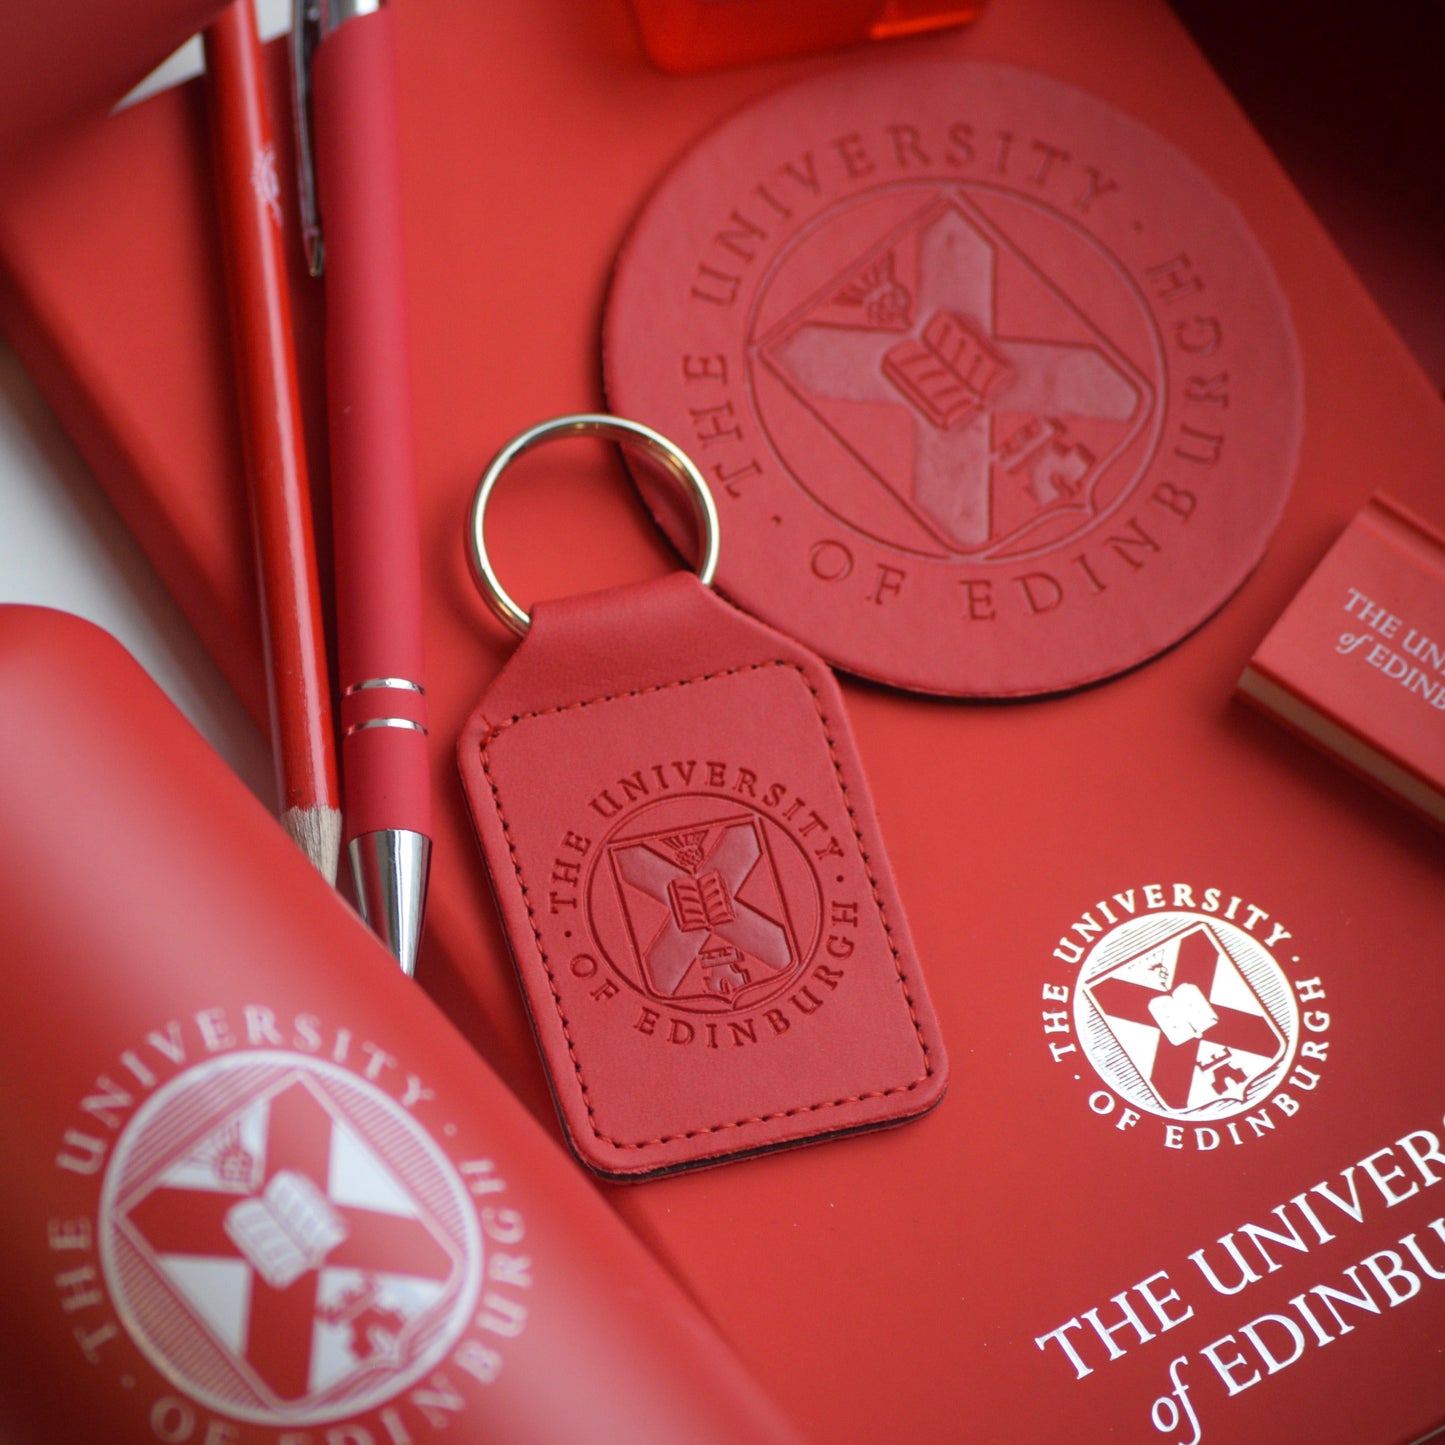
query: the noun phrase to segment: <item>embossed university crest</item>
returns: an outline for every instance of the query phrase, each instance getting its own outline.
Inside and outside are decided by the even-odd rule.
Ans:
[[[1154,416],[1155,388],[1082,309],[1053,283],[1045,270],[957,187],[931,195],[920,190],[916,213],[870,244],[866,217],[851,225],[845,209],[830,224],[867,247],[756,345],[755,354],[774,369],[798,402],[951,554],[997,559],[1056,544],[1091,523],[1139,479],[1111,474]],[[918,545],[906,532],[863,522],[883,542]]]
[[[795,846],[777,826],[751,810],[718,810],[717,800],[703,796],[651,806],[628,819],[606,843],[607,878],[593,882],[594,910],[605,918],[614,906],[624,931],[602,925],[610,960],[639,991],[675,1007],[705,1012],[735,1011],[761,1004],[788,986],[807,965],[816,931],[816,883],[798,871],[808,867]],[[802,906],[808,936],[800,942],[789,901]],[[786,851],[785,867],[779,865],[778,850]]]
[[[945,1090],[946,1061],[835,680],[816,657],[719,600],[695,578],[681,574],[538,607],[533,625],[470,717],[458,746],[459,769],[566,1137],[583,1163],[611,1178],[640,1178],[899,1122],[931,1109]]]
[[[1297,354],[1287,304],[1256,241],[1228,198],[1163,137],[1084,92],[1004,65],[924,58],[838,69],[771,93],[718,127],[671,171],[637,221],[614,274],[602,347],[610,407],[659,429],[688,450],[716,494],[725,533],[716,586],[737,604],[861,676],[923,692],[962,696],[1019,696],[1073,688],[1134,667],[1177,641],[1219,609],[1258,561],[1292,481],[1301,417]],[[686,516],[642,468],[636,482],[681,550],[690,546]]]

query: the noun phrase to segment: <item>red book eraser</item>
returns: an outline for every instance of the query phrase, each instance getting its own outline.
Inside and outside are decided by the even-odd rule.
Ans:
[[[1381,493],[1369,500],[1328,552],[1260,646],[1239,681],[1240,694],[1441,826],[1445,826],[1445,535]]]

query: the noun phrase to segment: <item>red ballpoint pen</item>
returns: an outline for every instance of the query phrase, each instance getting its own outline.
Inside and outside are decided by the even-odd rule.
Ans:
[[[344,840],[362,913],[410,974],[420,941],[430,854],[430,804],[422,640],[420,558],[405,301],[393,15],[377,0],[302,0],[297,7],[295,50],[303,219],[311,271],[325,277],[327,379],[336,583]]]

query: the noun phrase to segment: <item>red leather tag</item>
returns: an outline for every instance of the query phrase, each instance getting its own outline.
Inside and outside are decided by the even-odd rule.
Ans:
[[[537,606],[529,633],[470,719],[458,747],[462,778],[566,1133],[581,1161],[610,1178],[634,1178],[901,1121],[930,1109],[945,1091],[946,1060],[834,679],[816,656],[738,612],[682,573],[654,582]]]

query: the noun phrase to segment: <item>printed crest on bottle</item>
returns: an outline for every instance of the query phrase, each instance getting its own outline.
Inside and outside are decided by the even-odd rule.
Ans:
[[[421,1127],[381,1091],[331,1065],[289,1055],[231,1055],[193,1068],[155,1096],[122,1135],[112,1156],[101,1206],[100,1256],[116,1307],[153,1363],[191,1396],[220,1412],[249,1420],[306,1422],[358,1413],[395,1394],[444,1358],[465,1327],[478,1295],[481,1235],[461,1177]]]
[[[85,1361],[132,1398],[149,1398],[149,1424],[159,1440],[236,1439],[240,1421],[260,1439],[317,1439],[411,1440],[469,1407],[469,1391],[495,1382],[504,1364],[504,1343],[526,1327],[532,1272],[523,1215],[508,1203],[506,1183],[489,1157],[458,1157],[444,1143],[462,1132],[430,1087],[381,1045],[304,1012],[289,1020],[254,1004],[234,1013],[218,1007],[164,1021],[99,1073],[55,1155],[60,1177],[92,1184],[90,1214],[57,1218],[50,1228],[61,1305]]]

